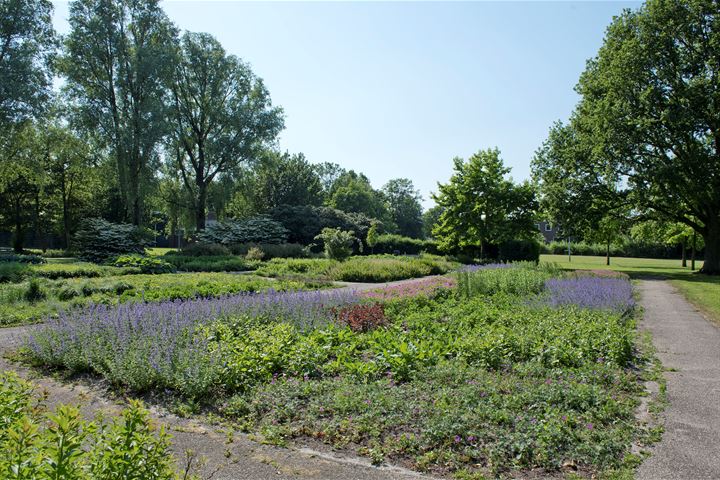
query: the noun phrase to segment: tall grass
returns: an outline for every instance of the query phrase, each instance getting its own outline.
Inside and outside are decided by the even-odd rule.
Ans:
[[[501,264],[491,265],[475,268],[465,268],[457,273],[458,281],[457,292],[462,297],[469,298],[481,295],[493,295],[501,293],[525,297],[538,294],[543,291],[545,284],[547,280],[560,274],[560,268],[554,264],[536,264],[532,262],[518,262],[511,264]]]

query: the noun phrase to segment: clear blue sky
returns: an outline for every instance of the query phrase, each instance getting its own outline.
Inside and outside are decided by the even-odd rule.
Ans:
[[[636,8],[640,2],[511,2],[439,3],[413,2],[385,3],[287,3],[215,2],[197,1],[163,1],[164,10],[181,29],[208,32],[219,38],[227,51],[250,63],[255,73],[264,79],[275,104],[284,107],[287,126],[280,139],[281,149],[305,154],[310,162],[331,162],[366,173],[376,188],[395,177],[409,177],[423,194],[425,207],[433,205],[428,194],[451,176],[453,156],[467,157],[479,149],[498,146],[516,181],[528,178],[530,161],[554,120],[567,118],[577,100],[573,88],[587,60],[597,52],[608,24],[624,8]],[[55,24],[58,32],[67,33],[67,2],[56,2]]]

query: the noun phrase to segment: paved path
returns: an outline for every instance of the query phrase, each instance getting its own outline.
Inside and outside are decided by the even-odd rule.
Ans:
[[[156,423],[166,425],[167,430],[173,435],[172,448],[183,469],[186,450],[192,450],[201,462],[196,462],[192,471],[203,479],[222,480],[262,480],[307,479],[330,480],[403,480],[432,478],[403,468],[390,466],[373,467],[367,459],[333,453],[328,450],[318,451],[308,448],[282,448],[259,444],[250,440],[248,436],[236,431],[229,436],[227,426],[214,425],[199,418],[180,418],[159,407],[150,407],[151,414]],[[102,381],[72,384],[63,383],[46,377],[38,378],[32,371],[5,360],[4,355],[18,347],[35,326],[0,328],[0,370],[14,370],[24,377],[29,378],[37,385],[39,390],[47,392],[47,404],[51,407],[61,403],[79,405],[84,416],[90,418],[101,411],[107,418],[118,415],[123,406],[123,400],[115,397],[110,389]],[[363,290],[401,283],[392,281],[390,284],[346,284],[344,288]]]
[[[720,329],[707,320],[665,280],[640,280],[641,305],[646,309],[641,327],[651,333],[663,366],[671,371],[665,372],[669,404],[665,414],[665,432],[661,442],[653,449],[652,456],[641,465],[637,474],[639,480],[685,479],[689,480],[720,479]]]

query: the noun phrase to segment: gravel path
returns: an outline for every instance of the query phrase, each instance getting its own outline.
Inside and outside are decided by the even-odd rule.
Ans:
[[[186,467],[186,451],[194,452],[192,472],[202,479],[225,480],[306,479],[339,480],[405,480],[431,477],[395,466],[373,467],[367,459],[341,454],[327,450],[320,451],[300,447],[282,448],[256,443],[240,432],[234,431],[227,426],[213,424],[201,418],[180,418],[157,406],[150,406],[151,415],[157,424],[164,424],[173,437],[172,448],[178,459],[180,468]],[[107,417],[117,416],[122,409],[124,401],[113,394],[103,382],[75,383],[65,383],[46,377],[38,377],[33,371],[6,360],[5,355],[18,347],[27,333],[37,326],[0,328],[0,370],[12,370],[33,381],[39,390],[47,392],[47,404],[52,407],[61,403],[79,405],[84,416],[89,419],[101,412]],[[365,290],[399,284],[405,281],[385,284],[343,284],[343,288]]]
[[[665,432],[661,442],[653,449],[652,456],[641,465],[636,477],[641,480],[684,479],[690,480],[711,479],[720,479],[720,330],[701,315],[666,280],[640,280],[641,304],[646,312],[640,327],[651,333],[661,361],[666,369],[667,389],[669,405],[665,412]]]

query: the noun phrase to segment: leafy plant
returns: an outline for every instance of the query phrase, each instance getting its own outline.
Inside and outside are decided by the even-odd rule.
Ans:
[[[261,248],[257,247],[251,247],[246,254],[245,257],[248,260],[252,260],[259,261],[263,259],[265,255],[264,251]]]
[[[146,247],[150,245],[153,237],[148,230],[128,224],[115,224],[99,218],[85,219],[81,224],[73,239],[73,245],[81,258],[95,262],[101,262],[119,255],[128,254],[144,254]]]
[[[344,231],[338,228],[324,228],[320,234],[314,238],[323,242],[326,256],[328,258],[341,261],[347,259],[352,253],[352,246],[357,242],[360,251],[362,251],[362,245],[359,239],[355,236],[353,231]]]
[[[45,299],[47,295],[41,286],[38,280],[34,278],[32,278],[29,283],[28,287],[24,295],[24,300],[30,303],[34,303]]]
[[[166,255],[173,256],[178,255],[194,257],[221,256],[230,256],[231,252],[226,246],[215,243],[196,242],[188,245],[178,252],[169,251]]]
[[[149,257],[134,255],[124,255],[116,258],[112,263],[113,266],[120,267],[131,267],[140,269],[141,272],[145,274],[155,274],[172,273],[176,270],[175,266],[168,262],[156,257]]]
[[[197,236],[200,242],[227,245],[242,243],[252,243],[275,244],[287,242],[288,230],[280,223],[267,216],[259,216],[241,220],[230,220],[214,224],[209,226]]]

